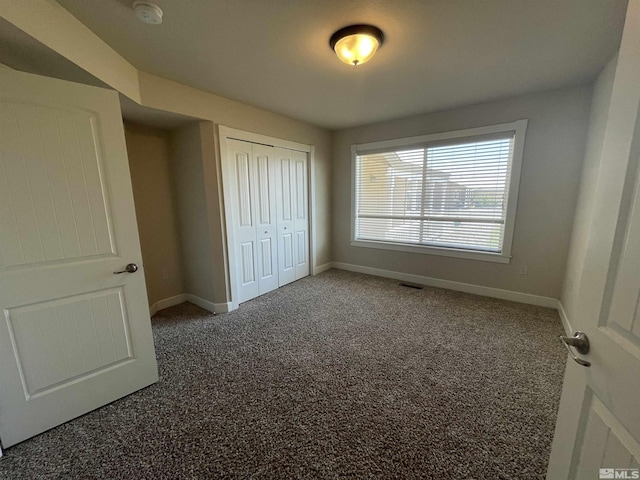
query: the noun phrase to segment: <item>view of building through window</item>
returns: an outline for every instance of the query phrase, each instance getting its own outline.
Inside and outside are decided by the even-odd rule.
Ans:
[[[471,141],[467,139],[421,148],[360,155],[356,156],[356,239],[495,252],[501,252],[503,238],[514,134],[505,134],[501,137]]]

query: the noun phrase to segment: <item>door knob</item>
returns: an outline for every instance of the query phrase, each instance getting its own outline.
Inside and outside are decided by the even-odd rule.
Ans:
[[[579,354],[587,354],[590,349],[589,341],[587,335],[583,332],[577,331],[573,337],[559,336],[560,342],[564,345],[572,359],[582,366],[588,367],[592,366],[590,362],[579,358],[574,354],[571,348],[572,346]]]
[[[134,263],[129,263],[131,264],[126,265],[125,269],[121,271],[112,272],[115,274],[129,273],[133,273],[137,271],[138,270],[138,266]]]

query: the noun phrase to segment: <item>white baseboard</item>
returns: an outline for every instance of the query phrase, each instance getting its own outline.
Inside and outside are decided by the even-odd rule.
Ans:
[[[556,306],[566,334],[568,336],[573,336],[573,331],[572,327],[565,310],[560,300],[558,300]]]
[[[313,270],[313,274],[314,276],[319,274],[332,268],[332,262],[328,262],[322,265],[316,266],[315,266]]]
[[[171,297],[160,300],[156,302],[149,307],[151,316],[155,315],[159,311],[163,309],[183,303],[187,300],[187,294],[180,294]]]
[[[394,279],[407,282],[479,295],[534,305],[557,309],[563,325],[568,334],[573,331],[570,323],[562,304],[558,299],[484,286],[404,273],[344,263],[338,262],[329,262],[314,268],[314,274],[318,274],[333,268]],[[233,310],[233,302],[221,303],[214,303],[192,294],[182,294],[160,300],[149,307],[151,316],[160,310],[188,301],[204,309],[216,314],[229,312]]]
[[[230,311],[230,303],[214,303],[192,294],[186,294],[186,300],[204,309],[216,314],[221,313],[225,313]]]
[[[229,312],[231,303],[214,303],[192,294],[184,293],[157,301],[149,307],[151,317],[159,311],[188,301],[204,309],[216,314]]]
[[[541,296],[484,286],[434,278],[368,267],[337,262],[332,262],[333,268],[400,280],[407,282],[479,295],[522,303],[558,309],[558,300],[554,298]]]
[[[225,303],[215,303],[214,306],[215,312],[216,314],[223,313],[227,313],[231,311],[232,311],[232,304],[231,302],[227,302]]]

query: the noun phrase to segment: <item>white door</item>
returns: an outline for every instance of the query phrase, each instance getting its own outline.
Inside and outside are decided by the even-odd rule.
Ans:
[[[5,448],[158,381],[157,371],[119,101],[117,92],[2,69],[0,76],[0,305],[3,315],[0,325],[0,438]],[[113,275],[130,263],[138,264],[138,272]]]
[[[228,140],[228,146],[231,196],[235,200],[232,209],[236,253],[239,303],[245,302],[278,287],[275,179],[275,158],[273,154],[273,147],[263,146],[235,140]]]
[[[294,238],[294,257],[296,280],[308,276],[310,272],[309,255],[309,230],[308,207],[308,171],[307,154],[299,151],[292,151],[293,170],[292,175],[292,190],[294,194],[294,227],[295,231]]]
[[[256,227],[253,197],[253,185],[255,185],[252,155],[252,147],[250,143],[233,140],[228,140],[229,168],[231,181],[229,186],[234,203],[232,207],[233,224],[235,237],[235,246],[237,263],[235,267],[237,272],[239,303],[244,302],[259,295],[257,247]]]
[[[277,223],[275,185],[275,165],[274,148],[262,145],[254,144],[252,148],[255,172],[254,203],[257,217],[256,221],[257,233],[259,294],[261,295],[278,288]]]
[[[294,248],[294,243],[295,224],[294,219],[295,185],[293,181],[295,174],[291,150],[276,147],[275,153],[276,163],[277,218],[278,222],[277,227],[279,278],[279,285],[283,286],[296,280],[296,268]]]
[[[640,2],[630,2],[616,73],[602,151],[602,158],[586,255],[584,274],[581,279],[581,305],[579,315],[571,320],[573,329],[585,332],[590,342],[590,353],[581,357],[591,362],[591,367],[583,367],[569,358],[547,478],[551,480],[614,478],[640,478],[640,355],[640,179],[638,167],[640,155],[640,46]]]

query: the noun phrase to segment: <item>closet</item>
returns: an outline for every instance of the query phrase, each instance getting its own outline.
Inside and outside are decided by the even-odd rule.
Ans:
[[[309,275],[308,161],[306,152],[229,139],[227,145],[228,186],[232,205],[226,205],[232,214],[233,244],[228,247],[234,249],[235,265],[229,265],[234,270],[237,281],[238,302],[242,303],[284,285]]]

